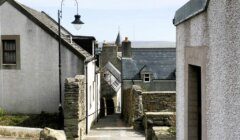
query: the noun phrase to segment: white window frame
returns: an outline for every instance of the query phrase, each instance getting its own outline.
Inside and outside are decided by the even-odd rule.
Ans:
[[[145,75],[144,73],[144,78],[143,79],[144,83],[150,83],[151,81],[150,75],[151,74],[147,73]],[[147,79],[149,80],[146,80]]]

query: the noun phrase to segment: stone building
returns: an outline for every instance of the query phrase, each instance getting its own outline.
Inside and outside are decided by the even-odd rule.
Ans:
[[[240,112],[240,96],[239,92],[240,88],[240,79],[239,75],[240,71],[239,65],[240,61],[240,38],[240,11],[239,13],[240,5],[239,0],[191,0],[178,10],[176,12],[173,22],[176,27],[177,33],[177,73],[176,71],[177,79],[177,140],[193,140],[197,139],[208,140],[235,140],[240,138],[240,124],[239,120]]]
[[[10,113],[18,113],[37,114],[43,111],[51,113],[58,112],[58,108],[60,103],[59,94],[60,85],[59,82],[59,68],[58,31],[58,26],[56,21],[43,12],[39,12],[13,0],[0,0],[0,107]],[[88,131],[90,128],[92,123],[96,118],[97,106],[100,87],[100,79],[95,62],[94,51],[88,52],[79,45],[82,45],[90,50],[94,50],[95,42],[95,38],[91,37],[74,37],[75,42],[71,40],[73,35],[61,26],[62,42],[61,50],[62,68],[62,93],[64,93],[64,82],[66,78],[78,75],[85,75],[86,79],[86,85],[87,101],[86,107],[88,111],[87,123]],[[88,43],[82,44],[80,43],[86,38],[88,38]],[[64,95],[61,96],[62,100],[63,100]]]
[[[175,48],[168,48],[168,46],[165,46],[165,48],[137,48],[133,46],[133,49],[130,41],[126,40],[122,42],[122,70],[123,90],[126,90],[132,87],[132,85],[137,85],[141,86],[143,90],[148,91],[175,91],[175,75],[176,67],[175,69],[176,53]]]
[[[118,55],[118,46],[114,44],[104,43],[102,49],[99,59],[100,59],[100,63],[101,81],[101,106],[102,116],[106,115],[107,114],[111,114],[116,112],[120,112],[121,104],[121,59]]]

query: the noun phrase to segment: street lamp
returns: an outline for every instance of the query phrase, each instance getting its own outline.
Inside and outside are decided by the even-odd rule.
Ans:
[[[59,43],[59,102],[60,100],[59,107],[59,120],[61,123],[59,127],[62,129],[63,125],[64,126],[63,122],[64,120],[62,104],[62,88],[61,77],[62,73],[61,68],[61,23],[63,4],[64,0],[62,0],[61,3],[61,8],[62,9],[58,10],[58,27]],[[75,15],[75,19],[72,23],[74,26],[76,30],[80,30],[82,25],[85,24],[80,20],[81,16],[78,13],[78,4],[77,0],[75,0],[77,7],[77,14]]]

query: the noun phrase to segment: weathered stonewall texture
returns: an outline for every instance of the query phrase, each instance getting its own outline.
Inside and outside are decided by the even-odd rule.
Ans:
[[[151,140],[154,139],[154,135],[157,133],[159,134],[158,137],[161,137],[161,129],[162,128],[169,127],[175,127],[176,125],[176,116],[175,112],[145,112],[144,115],[143,123],[144,125],[146,137],[147,140]],[[164,134],[163,137],[165,137],[169,136],[171,139],[171,137],[176,135],[172,134]],[[158,129],[154,130],[153,127],[157,127],[161,128],[159,130],[160,132],[159,131],[158,133]],[[168,140],[166,137],[164,140]]]
[[[142,118],[143,114],[142,96],[142,91],[140,87],[135,85],[131,88],[133,89],[126,90],[122,93],[124,94],[123,97],[124,102],[123,109],[124,120],[130,125],[134,125],[134,122]]]
[[[153,135],[152,140],[176,140],[176,136],[172,134],[168,131],[170,131],[169,129],[171,128],[167,127],[155,127],[151,128],[153,129]]]
[[[85,134],[86,126],[86,106],[85,108],[86,103],[85,84],[85,76],[77,76],[74,78],[67,78],[65,81],[65,91],[64,110],[64,123],[65,127],[64,127],[66,135],[68,140],[82,139]]]
[[[41,139],[46,140],[66,140],[66,137],[63,131],[54,130],[49,128],[44,128],[40,133],[40,140],[43,140]]]
[[[142,93],[144,111],[147,112],[152,112],[167,111],[171,111],[175,112],[176,108],[176,92],[174,91],[155,91],[153,92],[143,92],[143,95]]]

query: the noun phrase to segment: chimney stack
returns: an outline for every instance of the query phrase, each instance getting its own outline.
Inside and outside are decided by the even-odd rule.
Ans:
[[[132,56],[131,43],[128,39],[128,37],[125,37],[125,39],[122,43],[122,57],[129,58],[133,57]]]

